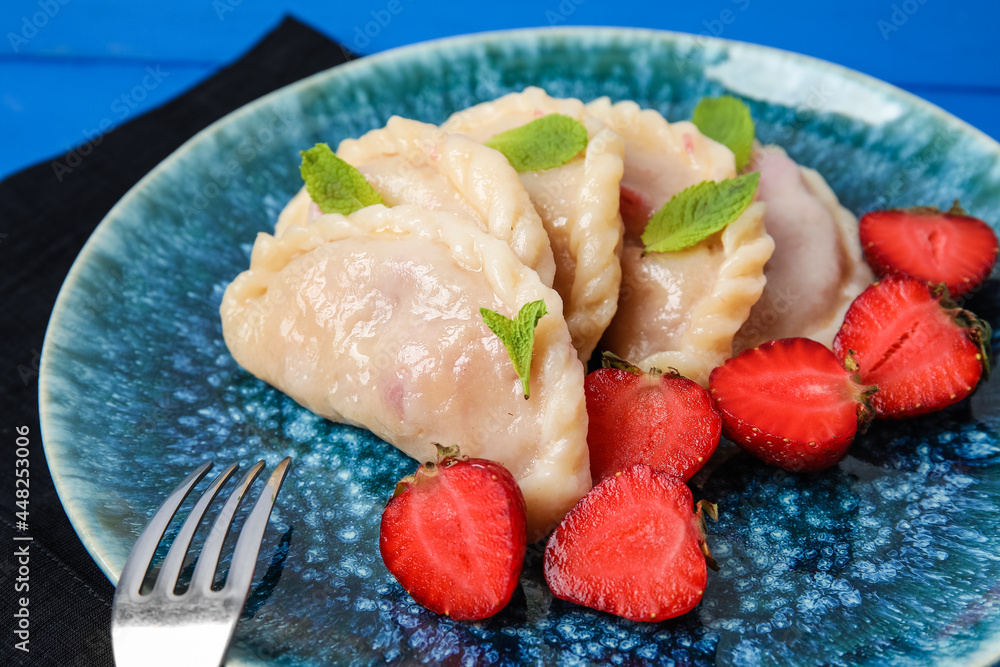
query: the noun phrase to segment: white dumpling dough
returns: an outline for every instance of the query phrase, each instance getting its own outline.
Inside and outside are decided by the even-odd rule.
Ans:
[[[751,156],[751,167],[761,173],[758,200],[766,202],[765,228],[775,241],[775,251],[765,267],[766,287],[734,341],[734,354],[776,338],[804,336],[830,346],[849,305],[875,278],[863,258],[856,217],[840,204],[835,194],[817,171],[798,165],[778,146],[756,146]]]
[[[559,296],[524,265],[505,243],[450,214],[411,205],[375,205],[346,216],[327,214],[306,225],[291,225],[279,236],[260,233],[253,247],[250,267],[227,287],[221,308],[224,338],[237,363],[256,376],[278,388],[312,411],[337,422],[363,426],[419,461],[435,460],[434,443],[461,445],[463,454],[499,461],[513,473],[523,491],[528,509],[529,540],[541,539],[590,488],[586,409],[583,388],[584,369],[571,344]],[[512,318],[524,303],[544,298],[549,313],[537,323],[528,400],[503,344],[484,324],[478,308],[485,306]]]
[[[582,361],[587,361],[616,310],[621,271],[619,258],[622,244],[622,225],[619,213],[619,187],[623,171],[623,144],[619,136],[594,117],[586,113],[581,100],[552,98],[541,88],[529,88],[455,113],[441,127],[446,131],[465,135],[478,142],[484,142],[498,134],[550,114],[561,114],[581,122],[588,131],[588,146],[582,153],[561,167],[522,173],[520,177],[545,225],[556,261],[555,288],[563,299],[566,319],[575,346]]]
[[[706,137],[690,122],[668,123],[657,111],[640,109],[633,101],[613,104],[603,97],[587,105],[587,111],[601,119],[625,141],[625,169],[622,181],[622,213],[626,229],[622,257],[623,276],[617,312],[602,341],[604,348],[642,367],[672,368],[704,386],[712,369],[731,356],[733,339],[765,287],[764,266],[774,249],[774,242],[764,229],[765,204],[753,203],[738,219],[722,230],[692,247],[678,252],[644,254],[640,236],[650,216],[675,194],[698,182],[736,177],[735,158],[729,149]]]
[[[381,196],[387,206],[414,204],[432,210],[446,211],[477,224],[479,228],[506,242],[525,265],[537,271],[545,285],[552,286],[555,272],[555,264],[545,228],[516,172],[503,155],[464,136],[446,132],[434,125],[392,116],[384,128],[370,131],[358,139],[348,139],[341,142],[336,154],[358,169]],[[281,235],[289,226],[305,224],[321,214],[304,189],[291,201],[279,218],[275,233]]]

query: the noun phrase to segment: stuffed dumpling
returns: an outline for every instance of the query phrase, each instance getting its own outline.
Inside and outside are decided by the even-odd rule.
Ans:
[[[583,123],[588,133],[588,147],[565,165],[549,169],[521,173],[520,177],[545,225],[556,261],[555,288],[563,299],[567,324],[581,360],[587,361],[615,312],[621,275],[619,258],[622,244],[622,225],[619,213],[619,187],[623,171],[623,145],[620,137],[596,118],[587,114],[581,100],[552,98],[541,88],[531,87],[455,113],[441,126],[444,130],[465,135],[482,143],[498,134],[550,114],[561,114]]]
[[[327,214],[306,225],[291,225],[279,236],[258,234],[249,266],[226,290],[221,308],[224,339],[237,362],[251,373],[281,390],[309,409],[334,421],[363,426],[418,460],[434,460],[434,443],[459,444],[464,454],[497,460],[510,470],[522,488],[528,508],[529,540],[543,537],[590,487],[586,410],[583,389],[584,370],[571,343],[558,294],[521,262],[508,245],[452,214],[411,205],[375,205],[346,216]],[[504,345],[484,324],[478,308],[486,307],[512,318],[525,302],[545,300],[548,312],[537,324],[527,401]]]
[[[506,242],[525,265],[536,271],[547,286],[551,286],[556,271],[550,244],[542,222],[517,174],[503,155],[464,136],[448,133],[433,125],[395,116],[382,128],[370,131],[358,139],[346,139],[338,146],[337,155],[358,169],[381,196],[387,206],[414,204],[430,210],[446,211],[475,224],[481,229]],[[305,224],[322,214],[303,189],[289,203],[279,217],[275,233],[280,236],[289,226]]]
[[[775,250],[765,267],[766,286],[760,299],[754,306],[734,342],[734,354],[775,338],[804,336],[830,346],[849,305],[874,278],[863,257],[858,235],[858,221],[840,202],[818,171],[797,165],[779,146],[756,146],[751,157],[751,166],[761,174],[758,199],[767,203],[765,228],[775,241]]]
[[[718,180],[736,177],[735,158],[728,148],[704,136],[691,122],[668,123],[657,111],[640,109],[634,102],[612,103],[605,97],[588,104],[587,109],[625,139],[625,160],[621,204],[626,236],[622,256],[622,283],[617,312],[601,343],[606,349],[644,368],[652,366],[665,370],[670,367],[705,386],[711,370],[731,356],[733,340],[765,286],[764,267],[775,246],[764,228],[765,204],[754,203],[726,228],[691,247],[677,252],[645,254],[640,236],[651,215],[679,191],[706,180]]]

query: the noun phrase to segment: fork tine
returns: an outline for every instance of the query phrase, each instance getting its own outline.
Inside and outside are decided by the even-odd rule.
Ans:
[[[264,532],[277,495],[283,483],[291,459],[287,456],[278,465],[270,477],[252,511],[241,529],[234,552],[225,586],[229,591],[242,591],[245,597],[249,591],[249,587],[254,571]]]
[[[172,594],[177,582],[184,561],[194,535],[206,511],[217,495],[224,484],[238,467],[238,463],[233,463],[220,473],[212,482],[199,499],[191,511],[174,540],[160,568],[154,587],[154,592],[168,594]]]
[[[260,460],[251,467],[241,480],[238,487],[230,496],[217,517],[203,546],[197,561],[190,585],[189,590],[205,593],[210,591],[218,564],[223,545],[236,512],[247,490],[259,474],[264,465],[264,461]]]
[[[194,471],[170,494],[147,524],[127,559],[117,584],[117,588],[137,595],[148,570],[157,547],[178,508],[193,488],[213,466],[212,461],[208,461]]]

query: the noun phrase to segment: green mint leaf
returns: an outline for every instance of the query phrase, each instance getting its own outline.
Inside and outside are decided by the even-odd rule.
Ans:
[[[524,304],[521,308],[514,320],[487,308],[480,307],[480,313],[485,323],[503,343],[509,355],[515,370],[521,381],[525,399],[530,396],[529,379],[535,328],[540,318],[548,313],[543,299]]]
[[[308,193],[323,213],[336,213],[347,215],[367,206],[384,203],[381,197],[366,180],[359,170],[337,156],[326,143],[318,143],[314,147],[300,152],[302,159],[300,170]]]
[[[691,120],[703,134],[730,148],[736,157],[736,168],[741,171],[749,161],[752,150],[755,128],[748,106],[740,100],[731,96],[722,96],[717,98],[703,98],[695,109]]]
[[[641,237],[647,252],[673,252],[692,246],[722,229],[739,217],[752,202],[760,177],[759,171],[719,182],[705,181],[685,189],[673,197],[651,217]]]
[[[549,114],[516,128],[497,134],[484,144],[504,154],[516,171],[522,172],[542,170],[561,166],[569,161],[587,146],[588,140],[587,130],[580,122],[562,114]]]

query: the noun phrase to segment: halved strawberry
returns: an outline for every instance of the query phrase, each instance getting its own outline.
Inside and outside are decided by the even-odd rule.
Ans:
[[[845,455],[858,430],[872,415],[867,399],[875,389],[861,384],[852,371],[846,370],[831,350],[820,343],[807,338],[787,338],[767,342],[730,359],[712,371],[709,380],[710,392],[722,416],[724,435],[747,451],[769,464],[797,472],[817,471],[834,465]]]
[[[462,620],[482,619],[493,615],[506,606],[517,586],[526,550],[526,511],[523,496],[513,476],[501,465],[493,461],[459,456],[458,447],[444,448],[439,446],[438,462],[421,464],[415,474],[400,481],[381,518],[380,552],[388,570],[417,602],[432,611]]]
[[[933,207],[921,207],[868,212],[859,222],[859,232],[862,248],[869,264],[878,275],[897,274],[909,275],[932,284],[944,283],[953,297],[958,297],[976,287],[988,277],[998,257],[998,241],[995,232],[982,220],[967,215],[956,202],[947,213]]]
[[[556,597],[633,620],[655,622],[681,615],[695,607],[703,596],[707,580],[703,506],[715,519],[715,506],[704,502],[695,510],[691,492],[683,480],[643,465],[637,465],[605,478],[573,507],[548,540],[544,557],[544,577]]]
[[[989,358],[986,346],[990,338],[989,326],[970,312],[956,307],[944,299],[941,290],[930,288],[922,281],[904,276],[887,276],[869,287],[856,298],[845,315],[844,323],[833,341],[833,350],[843,360],[851,352],[857,364],[862,381],[880,387],[871,402],[878,416],[899,418],[935,411],[962,400],[973,391],[985,371],[988,375]]]
[[[587,440],[589,445],[591,473],[595,483],[607,476],[637,463],[643,463],[686,480],[701,468],[716,449],[721,433],[721,420],[707,392],[698,384],[675,373],[646,372],[607,353],[603,360],[605,367],[591,372],[584,381],[589,423]]]

